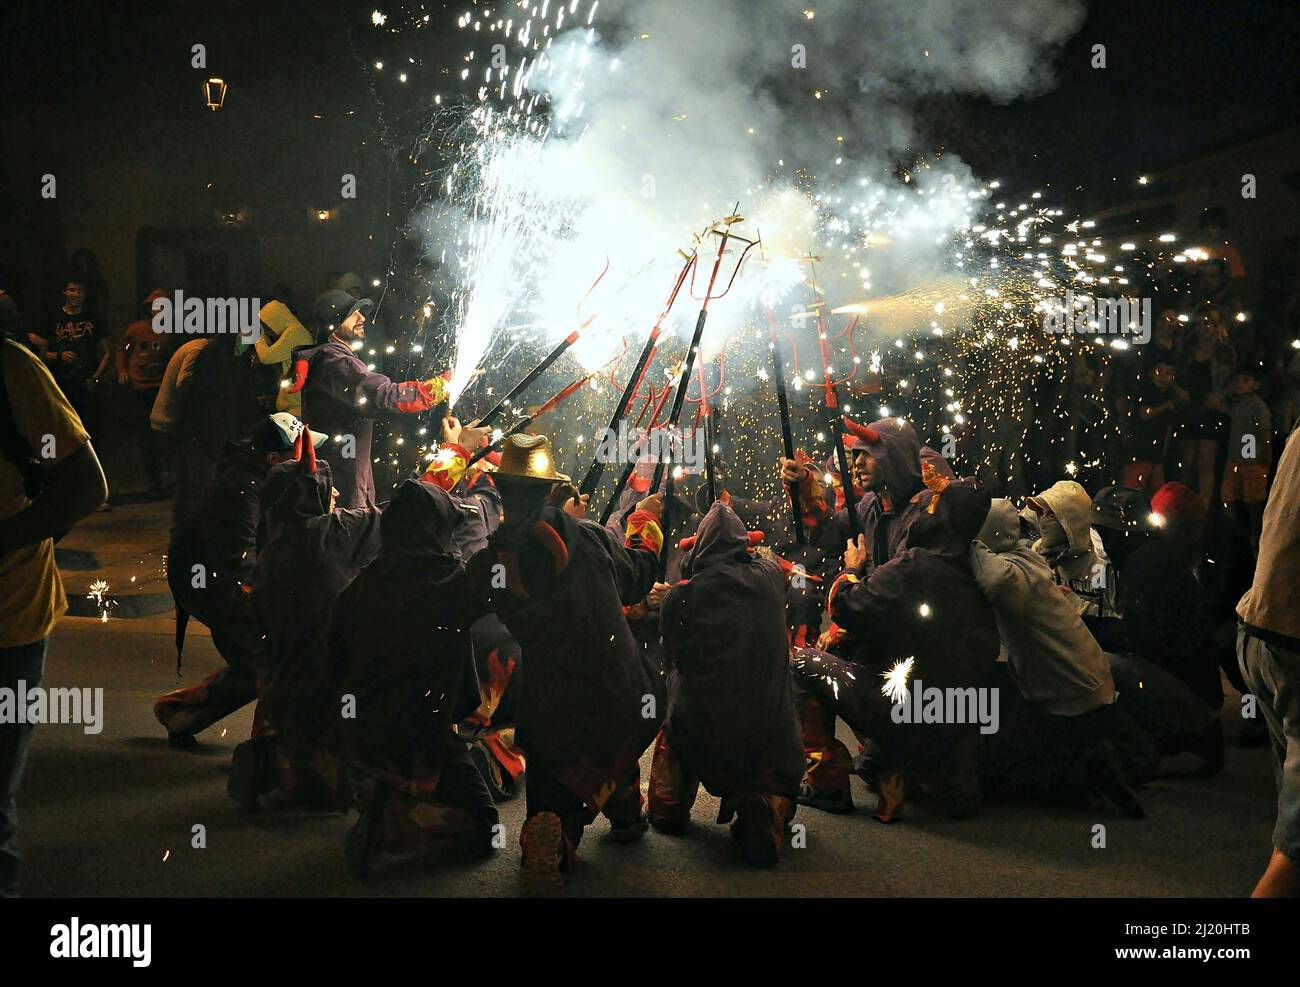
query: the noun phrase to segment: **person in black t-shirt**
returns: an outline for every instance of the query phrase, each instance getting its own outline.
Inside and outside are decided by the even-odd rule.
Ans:
[[[33,349],[44,358],[57,382],[89,432],[94,432],[95,417],[92,389],[107,367],[111,356],[110,333],[102,318],[86,308],[86,284],[70,278],[64,288],[65,303],[55,319],[51,335],[48,339],[31,333],[28,337]]]
[[[1176,385],[1174,367],[1169,362],[1157,362],[1150,371],[1144,373],[1139,384],[1137,403],[1126,449],[1127,459],[1120,485],[1139,490],[1148,496],[1165,483],[1164,466],[1167,444],[1171,429],[1177,421],[1178,411],[1188,402],[1188,394]]]

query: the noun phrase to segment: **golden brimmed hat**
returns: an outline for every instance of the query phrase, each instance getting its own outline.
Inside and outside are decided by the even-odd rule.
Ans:
[[[505,439],[496,473],[500,476],[551,483],[559,481],[569,482],[570,477],[556,471],[549,439],[544,435],[514,434]]]

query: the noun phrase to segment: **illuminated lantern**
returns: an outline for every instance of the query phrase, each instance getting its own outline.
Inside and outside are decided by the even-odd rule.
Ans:
[[[213,111],[219,110],[223,104],[228,86],[221,78],[210,78],[203,83],[206,105]]]

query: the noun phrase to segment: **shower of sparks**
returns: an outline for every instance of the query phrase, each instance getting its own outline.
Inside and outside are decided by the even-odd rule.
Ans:
[[[880,673],[885,682],[881,687],[881,695],[888,697],[895,705],[908,700],[907,685],[914,663],[914,657],[896,662],[889,671]]]
[[[100,621],[105,622],[109,621],[110,610],[117,605],[117,601],[108,595],[109,585],[107,581],[102,579],[97,579],[90,584],[86,598],[94,601],[100,612]]]
[[[449,276],[447,304],[416,309],[452,338],[450,398],[466,418],[511,386],[547,348],[581,325],[583,337],[553,369],[556,375],[613,366],[539,426],[551,436],[558,466],[578,472],[663,302],[682,249],[700,251],[695,284],[684,288],[665,324],[661,350],[633,398],[633,418],[652,419],[682,357],[717,242],[709,227],[740,201],[742,235],[762,238],[728,296],[712,305],[698,360],[728,441],[719,443],[729,486],[746,496],[778,494],[772,461],[780,447],[767,310],[782,346],[798,446],[826,456],[820,341],[824,334],[829,367],[855,417],[903,417],[962,474],[993,477],[1009,491],[1022,491],[1038,465],[1086,480],[1102,462],[1096,448],[1120,436],[1116,413],[1104,404],[1100,423],[1086,424],[1070,402],[1096,402],[1107,369],[1137,356],[1121,339],[1045,331],[1045,317],[1061,311],[1069,291],[1078,307],[1099,299],[1148,294],[1143,284],[1187,278],[1207,252],[1167,231],[1099,233],[1097,223],[1047,201],[1048,190],[1013,191],[997,181],[981,182],[937,153],[911,162],[900,176],[883,177],[854,160],[849,143],[825,174],[815,175],[778,157],[763,182],[724,191],[685,210],[667,208],[641,185],[642,174],[611,175],[592,130],[616,128],[597,95],[615,80],[620,64],[599,36],[598,3],[586,0],[474,5],[456,18],[466,46],[447,91],[428,94],[436,113],[429,136],[445,163],[423,187],[426,252]],[[397,470],[436,460],[439,446],[423,433],[400,436],[397,425],[382,456]],[[372,16],[376,30],[395,33],[403,15],[395,8]],[[684,424],[701,415],[699,382],[690,382]],[[698,115],[673,112],[673,127],[689,128]],[[1185,326],[1191,299],[1184,293],[1175,299]],[[429,340],[398,344],[418,356]],[[1250,320],[1248,311],[1226,313],[1235,325]],[[436,27],[425,14],[413,27]],[[478,366],[488,373],[470,386]]]

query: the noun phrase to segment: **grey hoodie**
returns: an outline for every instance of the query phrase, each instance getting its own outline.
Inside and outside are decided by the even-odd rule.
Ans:
[[[971,563],[978,586],[994,610],[1013,679],[1025,698],[1042,704],[1050,713],[1067,716],[1079,715],[1112,702],[1116,694],[1108,660],[1075,609],[1054,582],[1050,566],[1041,555],[1019,539],[1020,519],[1010,501],[996,498],[971,550]]]
[[[1060,480],[1030,500],[1043,510],[1039,521],[1041,537],[1033,546],[1067,581],[1089,577],[1096,561],[1091,542],[1092,499],[1081,485],[1072,480]]]

